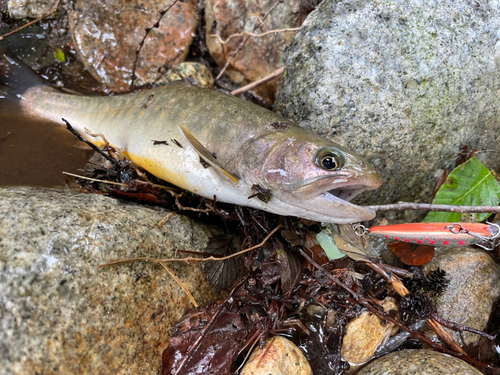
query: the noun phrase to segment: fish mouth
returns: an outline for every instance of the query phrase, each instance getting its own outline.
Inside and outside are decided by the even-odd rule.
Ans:
[[[369,221],[375,217],[375,212],[368,208],[350,203],[351,200],[361,193],[368,190],[372,190],[380,186],[380,178],[367,177],[359,177],[347,178],[350,176],[336,176],[335,178],[329,177],[314,180],[302,185],[295,189],[289,197],[288,203],[300,208],[308,211],[312,220],[324,222],[339,223],[352,223],[365,221]]]
[[[349,186],[344,189],[338,188],[328,190],[320,194],[327,194],[332,195],[342,200],[349,202],[362,192],[367,190],[365,186]]]
[[[376,174],[365,176],[355,176],[347,174],[332,176],[327,176],[315,179],[299,186],[293,189],[293,193],[307,198],[324,194],[329,194],[348,202],[364,191],[372,190],[380,187],[382,182],[380,177],[377,172]]]

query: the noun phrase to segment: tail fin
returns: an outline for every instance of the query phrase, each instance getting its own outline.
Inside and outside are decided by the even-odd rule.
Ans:
[[[0,48],[0,113],[15,114],[19,114],[21,101],[24,99],[23,94],[31,87],[41,85],[45,85],[47,84],[28,67],[18,59],[13,56],[4,48]]]

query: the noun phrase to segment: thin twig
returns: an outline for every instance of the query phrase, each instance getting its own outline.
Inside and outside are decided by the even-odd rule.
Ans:
[[[89,141],[82,137],[78,131],[76,131],[66,119],[62,118],[62,121],[64,121],[66,125],[68,130],[80,141],[83,142],[89,146],[95,151],[99,153],[101,155],[107,160],[113,163],[114,164],[116,164],[116,160],[115,160],[105,153],[99,148]]]
[[[68,175],[77,178],[91,181],[98,182],[115,185],[124,186],[124,187],[128,187],[130,186],[124,183],[120,183],[112,181],[96,179],[83,176],[66,172],[63,171],[62,173],[66,175]]]
[[[281,75],[282,75],[283,71],[284,71],[284,67],[281,67],[276,70],[270,74],[258,80],[244,86],[238,89],[232,91],[230,94],[234,96],[247,91],[256,87],[264,84]]]
[[[177,277],[163,262],[159,262],[163,267],[178,284],[182,289],[188,297],[193,305],[196,307],[198,307],[198,305],[194,298],[189,291],[181,281],[181,280],[177,278]]]
[[[152,27],[147,27],[143,30],[145,30],[145,34],[139,45],[138,49],[136,50],[136,54],[132,70],[131,79],[130,89],[132,89],[134,85],[136,78],[136,70],[140,52],[147,38],[152,30],[159,27],[161,21],[166,14],[179,0],[174,0],[170,5],[163,9],[158,12],[160,16],[157,20]]]
[[[171,211],[173,212],[169,212],[155,225],[159,228],[163,227],[170,219],[170,218],[176,214],[178,213],[176,212]]]
[[[175,371],[174,375],[177,375],[181,371],[183,366],[190,357],[191,353],[195,351],[199,345],[203,337],[213,324],[214,322],[223,310],[225,305],[231,300],[236,289],[237,289],[246,281],[246,277],[241,280],[235,285],[229,294],[225,299],[219,306],[217,310],[211,318],[206,325],[200,332],[192,344],[191,344],[186,352],[186,354],[180,363]]]
[[[114,185],[122,186],[126,187],[130,187],[130,185],[123,183],[114,182],[114,181],[105,180],[90,178],[85,176],[74,174],[67,172],[61,172],[64,174],[81,179],[98,182]],[[163,189],[169,192],[173,191],[174,190],[170,188],[162,185],[156,184],[135,179],[131,180],[137,183],[146,185],[150,185],[157,188]],[[188,209],[190,208],[185,208]]]
[[[449,212],[464,213],[500,213],[500,206],[466,206],[444,205],[430,204],[422,203],[404,202],[400,202],[395,204],[364,206],[363,207],[377,211],[391,211],[414,210],[437,211]]]
[[[488,365],[468,356],[453,351],[435,343],[427,338],[427,337],[418,331],[412,330],[388,314],[373,307],[365,298],[361,296],[348,286],[332,275],[311,258],[309,255],[299,248],[299,251],[311,264],[319,270],[334,283],[338,285],[350,293],[358,303],[364,306],[375,315],[379,317],[379,319],[389,321],[408,333],[413,337],[417,338],[421,341],[431,346],[434,350],[454,356],[472,364],[472,365],[480,367],[497,368],[496,366]]]
[[[234,51],[229,54],[229,58],[226,62],[224,66],[217,76],[214,81],[218,80],[222,75],[228,67],[237,53],[240,51],[251,36],[252,35],[247,35],[242,41],[235,51]],[[263,18],[259,18],[259,23],[256,23],[252,30],[253,33],[258,27],[262,25],[264,20],[265,20],[272,10],[273,10],[284,0],[277,0],[270,8],[262,17]]]
[[[433,318],[427,320],[427,325],[429,325],[443,342],[449,347],[455,351],[460,353],[466,356],[466,353],[447,331]],[[380,265],[375,263],[365,263],[376,272],[385,278],[393,287],[396,292],[402,297],[403,297],[409,294],[408,290],[400,280],[390,273]]]
[[[261,328],[257,331],[256,331],[252,338],[256,336],[257,332],[258,333],[258,337],[256,338],[255,339],[247,353],[241,364],[236,370],[234,373],[239,373],[239,372],[244,365],[245,365],[253,350],[255,346],[259,341],[262,337],[265,332],[264,332],[262,328]]]
[[[432,315],[433,319],[434,319],[442,325],[452,330],[457,331],[464,331],[473,333],[483,337],[491,341],[495,340],[495,336],[491,335],[488,334],[480,330],[475,329],[471,327],[465,326],[454,322],[448,321],[442,318],[435,313]]]
[[[221,44],[225,44],[229,42],[232,38],[240,36],[248,35],[252,37],[262,37],[268,35],[268,34],[286,32],[297,31],[301,28],[299,27],[295,27],[297,28],[289,28],[270,30],[266,32],[259,34],[252,33],[245,31],[241,33],[234,34],[230,36],[225,40],[223,40],[220,36],[216,34],[211,34],[207,36],[214,38],[217,38]]]
[[[44,19],[56,11],[58,7],[60,0],[57,0],[54,6],[44,15],[21,26],[7,33],[0,36],[0,41],[18,32],[23,29],[36,23],[43,19]]]
[[[137,257],[118,260],[112,261],[105,264],[98,265],[98,268],[101,268],[113,265],[131,262],[141,260],[145,260],[157,262],[183,262],[187,263],[192,262],[205,262],[210,260],[215,261],[221,261],[229,259],[240,255],[263,246],[267,241],[277,230],[281,228],[281,223],[276,228],[267,235],[262,242],[256,245],[233,254],[223,257],[216,257],[212,256],[205,258],[185,257],[187,258],[170,258],[162,259],[147,257]]]

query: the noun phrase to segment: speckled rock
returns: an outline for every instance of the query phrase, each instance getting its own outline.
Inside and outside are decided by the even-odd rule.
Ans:
[[[160,230],[154,225],[165,215],[165,210],[142,206],[95,194],[72,195],[53,190],[29,188],[0,188],[0,364],[0,374],[159,374],[161,355],[172,327],[186,309],[192,307],[186,295],[162,267],[155,263],[135,262],[103,268],[96,267],[111,260],[140,256],[160,258],[174,257],[174,249],[204,250],[210,230],[180,215],[174,215]],[[200,266],[169,263],[170,270],[181,280],[199,304],[204,304],[215,297],[206,283]]]
[[[439,315],[444,319],[481,330],[485,329],[492,310],[492,305],[500,296],[500,268],[484,250],[462,247],[453,247],[449,248],[441,247],[436,249],[433,260],[422,267],[423,272],[427,274],[438,267],[446,271],[447,277],[450,281],[445,293],[438,299],[436,305]],[[477,344],[480,336],[464,331],[463,336],[466,344]],[[458,333],[449,331],[458,343],[462,342]],[[428,332],[435,337],[435,334]]]
[[[299,17],[300,1],[294,0],[282,2],[271,12],[262,25],[259,19],[265,13],[275,4],[275,0],[206,0],[205,5],[206,33],[206,41],[209,52],[218,65],[222,67],[236,50],[246,35],[240,35],[227,40],[233,35],[253,31],[255,25],[260,25],[253,34],[261,34],[271,30],[299,27]],[[235,55],[226,72],[232,81],[241,86],[267,76],[283,65],[285,60],[284,51],[291,41],[296,31],[290,32],[271,33],[261,37],[251,37],[239,53]],[[263,100],[272,103],[279,83],[279,77],[251,91]]]
[[[37,18],[42,16],[48,13],[55,4],[57,0],[8,0],[8,14],[10,18],[18,20],[25,18]]]
[[[77,0],[74,5],[74,11],[69,11],[70,29],[74,45],[87,69],[95,78],[113,91],[125,91],[129,90],[136,52],[145,34],[145,27],[152,27],[159,18],[159,11],[167,5],[153,0],[138,1],[104,0]],[[136,70],[137,79],[134,85],[139,85],[154,81],[159,78],[158,69],[165,64],[174,65],[184,60],[188,52],[197,24],[197,19],[194,5],[196,0],[187,0],[183,2],[177,2],[165,15],[157,28],[152,29],[140,52]]]
[[[430,350],[406,350],[404,351],[394,352],[380,358],[369,364],[359,371],[356,375],[451,375],[478,375],[482,373],[467,363],[457,358]]]
[[[325,0],[309,15],[289,48],[284,77],[277,95],[275,110],[297,120],[299,124],[352,148],[372,162],[384,175],[384,186],[380,189],[364,194],[358,201],[385,203],[401,201],[426,201],[440,169],[453,167],[451,160],[463,145],[476,149],[497,149],[500,135],[500,68],[500,3],[496,1],[471,2],[466,0],[430,1],[376,0]],[[490,168],[500,169],[500,154],[492,152],[479,154],[480,159]]]
[[[294,343],[284,337],[278,336],[274,336],[267,339],[265,345],[262,349],[257,346],[252,353],[250,357],[240,373],[240,375],[286,375],[290,374],[299,375],[312,375],[313,373],[310,365],[304,355]]]
[[[362,314],[347,324],[345,337],[344,335],[341,351],[342,359],[346,361],[351,365],[351,369],[359,366],[365,363],[372,358],[377,348],[391,336],[398,332],[398,327],[392,323],[389,322],[382,324],[377,316],[368,311],[364,311]],[[387,297],[383,302],[382,306],[386,312],[393,310],[398,311],[397,305],[392,297]]]
[[[212,73],[203,64],[195,62],[184,62],[175,66],[175,69],[167,71],[157,82],[158,85],[164,85],[169,82],[180,80],[182,79],[177,73],[181,74],[184,79],[191,79],[192,83],[201,87],[207,88],[211,88],[213,84],[214,80]]]

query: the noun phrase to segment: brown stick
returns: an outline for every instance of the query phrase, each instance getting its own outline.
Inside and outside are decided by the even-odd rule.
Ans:
[[[7,37],[8,37],[29,26],[34,24],[47,17],[56,11],[58,7],[60,0],[57,0],[55,4],[49,11],[49,12],[42,16],[23,25],[7,33],[0,36],[0,41]]]
[[[130,89],[132,89],[134,85],[136,78],[136,73],[137,65],[140,53],[141,50],[146,40],[153,28],[158,28],[161,21],[166,14],[179,0],[175,0],[169,5],[163,9],[158,12],[160,16],[159,17],[152,27],[145,27],[145,34],[138,47],[135,53],[136,54],[132,70],[131,79]]]
[[[187,258],[170,258],[162,259],[147,257],[137,257],[118,260],[112,261],[105,264],[98,265],[98,268],[101,268],[113,265],[135,261],[144,260],[167,263],[168,262],[204,262],[209,260],[216,261],[221,261],[226,260],[230,258],[235,257],[250,251],[258,248],[264,245],[267,241],[277,230],[281,228],[281,223],[276,228],[267,235],[262,242],[256,245],[233,254],[223,257],[216,257],[212,256],[205,258],[185,257]]]
[[[261,37],[274,33],[286,32],[297,31],[301,28],[299,27],[295,28],[290,28],[278,29],[270,30],[266,32],[259,34],[252,33],[244,31],[244,32],[231,35],[224,41],[219,35],[215,34],[208,35],[208,36],[213,38],[217,38],[221,44],[225,44],[229,42],[232,38],[240,36],[248,35],[252,37]]]
[[[234,96],[254,88],[260,85],[262,85],[281,75],[282,75],[283,71],[284,71],[284,67],[281,67],[276,70],[270,74],[258,80],[244,86],[238,89],[232,91],[230,94]]]
[[[453,350],[462,354],[467,355],[464,351],[447,331],[437,322],[434,319],[430,318],[427,323],[444,343]],[[408,290],[400,280],[384,270],[381,266],[375,263],[366,263],[367,265],[386,279],[394,288],[397,293],[402,297],[406,296],[409,292]]]
[[[187,288],[175,274],[162,262],[159,262],[162,266],[177,283],[181,288],[190,300],[193,305],[194,305],[197,309],[198,305],[194,298]]]
[[[400,202],[395,204],[364,206],[375,211],[391,211],[414,210],[437,211],[449,212],[464,213],[500,213],[500,206],[466,206],[444,205],[430,204],[422,203],[404,202]]]
[[[383,319],[389,321],[423,342],[431,346],[434,350],[454,356],[463,360],[475,366],[493,368],[497,369],[494,366],[488,365],[466,355],[455,352],[433,342],[427,338],[422,333],[412,330],[388,314],[378,310],[371,305],[365,298],[361,296],[348,286],[329,273],[300,248],[299,247],[299,252],[315,267],[319,270],[323,271],[326,277],[327,277],[334,283],[338,285],[350,293],[358,303],[364,306],[380,319]]]
[[[242,41],[235,51],[230,53],[230,57],[226,62],[224,66],[220,72],[217,76],[214,81],[218,80],[222,75],[230,64],[236,54],[240,51],[251,36],[252,35],[247,35]],[[273,10],[284,0],[277,0],[270,8],[262,17],[263,18],[259,18],[259,23],[254,26],[252,32],[253,32],[260,26],[270,13]]]

